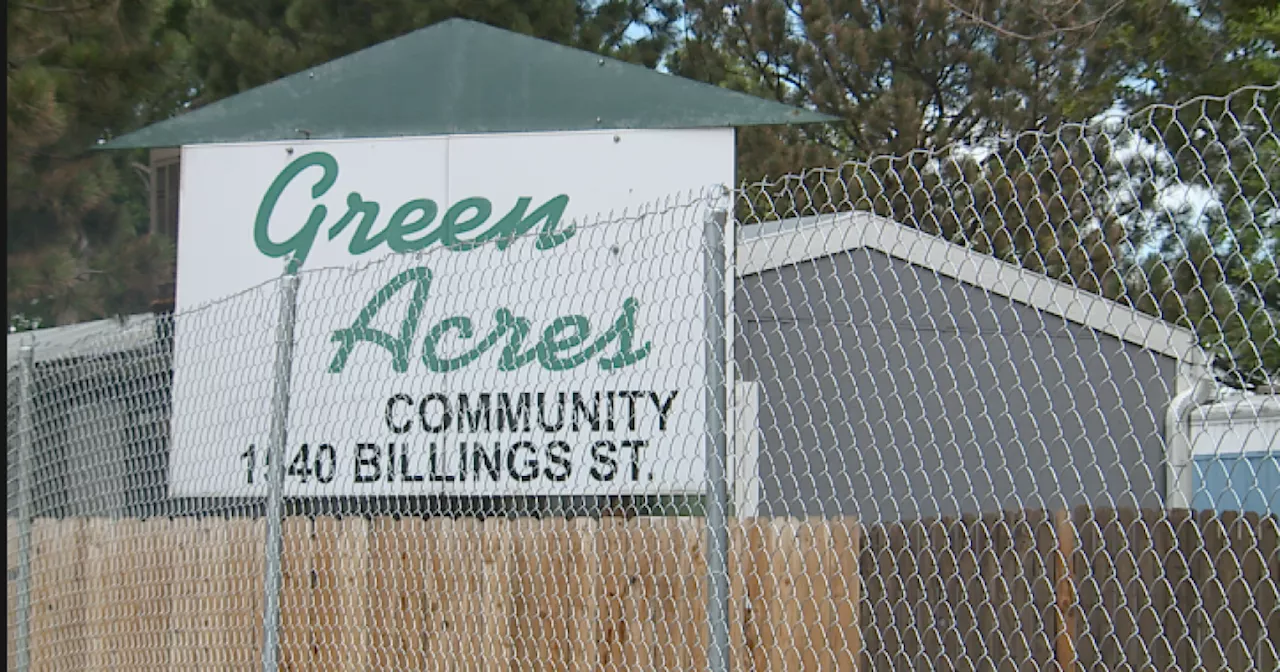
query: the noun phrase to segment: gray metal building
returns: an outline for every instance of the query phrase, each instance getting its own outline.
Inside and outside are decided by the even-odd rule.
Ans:
[[[764,515],[853,515],[866,522],[1081,504],[1104,506],[1185,506],[1189,500],[1188,451],[1177,428],[1186,410],[1212,392],[1193,333],[1035,273],[868,213],[846,213],[745,226],[739,230],[733,352],[739,383],[736,503],[740,512]]]

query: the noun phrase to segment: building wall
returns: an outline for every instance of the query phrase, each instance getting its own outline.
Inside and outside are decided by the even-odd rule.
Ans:
[[[1199,407],[1191,413],[1190,422],[1194,470],[1193,475],[1193,507],[1199,509],[1249,511],[1264,515],[1280,513],[1280,395],[1245,397]]]
[[[1174,360],[870,250],[863,249],[748,276],[737,285],[734,355],[740,379],[759,382],[759,515],[853,515],[870,522],[1009,509],[1055,507],[1087,503],[1100,506],[1160,506],[1164,492],[1162,420],[1174,392]]]
[[[18,487],[30,487],[35,517],[154,515],[163,510],[165,495],[168,396],[167,391],[169,359],[166,353],[155,346],[84,359],[37,363],[33,377],[35,388],[31,463],[26,484],[19,483],[17,370],[10,368],[10,398],[7,425],[9,437],[7,453],[9,495],[7,504],[12,516],[16,512]]]

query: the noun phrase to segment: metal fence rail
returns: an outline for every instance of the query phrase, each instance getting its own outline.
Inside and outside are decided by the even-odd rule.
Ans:
[[[391,255],[359,268],[308,269],[196,310],[8,337],[8,668],[13,669],[685,669],[748,670],[995,669],[1275,669],[1280,663],[1280,280],[1278,85],[970,146],[871,159],[723,192],[687,193],[640,211],[492,241],[512,264],[467,262],[467,246]],[[558,288],[554,302],[531,302],[532,285]],[[637,278],[633,296],[616,294],[617,278]],[[535,256],[572,238],[559,255]],[[567,382],[543,386],[547,371]]]

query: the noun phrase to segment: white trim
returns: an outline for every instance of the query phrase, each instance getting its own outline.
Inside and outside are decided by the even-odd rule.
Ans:
[[[1070,321],[1185,363],[1203,364],[1205,360],[1193,332],[1037,273],[869,213],[851,212],[770,222],[738,230],[737,266],[740,277],[865,247]]]
[[[732,485],[733,516],[739,519],[757,517],[760,501],[760,484],[758,468],[760,441],[760,433],[758,421],[760,402],[760,383],[752,381],[736,381],[733,387],[734,395],[732,404],[734,419],[728,469]]]
[[[49,361],[66,358],[100,355],[126,351],[149,346],[156,342],[156,317],[151,314],[140,314],[118,319],[109,319],[7,334],[7,367],[16,365],[22,346],[34,347],[34,358],[36,362]]]

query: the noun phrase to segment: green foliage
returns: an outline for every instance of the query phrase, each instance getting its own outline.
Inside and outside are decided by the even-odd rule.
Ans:
[[[145,309],[156,287],[170,275],[173,257],[170,243],[148,234],[146,173],[133,167],[138,156],[96,154],[89,150],[106,133],[138,126],[173,113],[180,95],[172,83],[180,78],[185,58],[185,39],[165,24],[166,3],[143,0],[119,0],[49,8],[35,3],[9,4],[7,168],[8,246],[8,314],[11,328],[36,323],[50,325]]]
[[[483,0],[464,2],[457,0],[228,0],[216,3],[195,3],[185,12],[185,26],[194,47],[193,67],[196,74],[194,107],[205,104],[450,18],[465,18],[595,52],[603,53],[655,67],[673,42],[680,4],[672,1],[608,0],[601,2],[578,0],[540,0],[534,3],[511,0]]]
[[[844,160],[940,148],[952,142],[1000,138],[1024,130],[1054,128],[1065,120],[1087,118],[1110,107],[1117,95],[1118,83],[1141,67],[1119,54],[1112,33],[1123,28],[1106,22],[1098,31],[1063,31],[1038,40],[1023,38],[1047,30],[1035,0],[1007,0],[984,2],[991,25],[970,20],[946,3],[933,0],[823,0],[802,3],[795,0],[696,0],[689,4],[694,32],[718,51],[722,62],[711,66],[699,65],[710,49],[704,48],[682,60],[682,74],[721,83],[727,72],[753,79],[755,92],[842,117],[846,122],[833,128],[808,128],[807,139]],[[744,174],[751,179],[799,169],[763,154],[745,157]],[[1106,0],[1081,0],[1080,7],[1101,12]]]
[[[1230,384],[1243,387],[1266,384],[1280,377],[1280,262],[1280,143],[1274,133],[1280,122],[1280,90],[1274,84],[1269,88],[1244,90],[1224,98],[1199,99],[1175,108],[1156,107],[1141,116],[1144,140],[1163,151],[1164,162],[1134,160],[1125,168],[1147,185],[1162,184],[1197,186],[1207,200],[1204,206],[1193,199],[1163,205],[1143,203],[1144,220],[1134,237],[1155,249],[1137,261],[1144,269],[1151,294],[1163,298],[1155,308],[1164,319],[1193,328]]]

